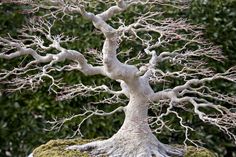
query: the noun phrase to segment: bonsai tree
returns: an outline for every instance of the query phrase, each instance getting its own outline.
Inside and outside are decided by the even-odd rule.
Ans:
[[[236,113],[233,108],[236,100],[232,93],[217,90],[217,83],[225,83],[235,85],[236,81],[236,67],[234,66],[226,70],[217,68],[217,64],[225,63],[225,58],[222,54],[221,49],[203,38],[202,27],[190,24],[186,19],[180,18],[176,14],[176,18],[165,18],[168,14],[164,7],[169,7],[175,10],[185,10],[190,2],[181,0],[174,2],[159,0],[141,0],[93,1],[74,0],[20,1],[15,0],[10,3],[26,5],[26,13],[41,15],[41,9],[45,15],[32,17],[22,29],[18,37],[0,37],[1,52],[0,58],[7,60],[17,59],[21,61],[18,66],[7,69],[1,69],[0,80],[7,89],[1,89],[9,92],[27,89],[35,89],[46,80],[50,80],[49,91],[56,94],[58,100],[70,99],[80,95],[87,95],[95,93],[106,92],[113,96],[100,101],[105,104],[112,104],[116,102],[129,102],[125,105],[121,106],[110,112],[99,110],[86,109],[84,114],[76,115],[61,121],[54,120],[52,129],[59,128],[68,121],[79,116],[86,117],[81,121],[75,134],[80,134],[80,127],[84,121],[94,115],[107,116],[121,111],[125,113],[125,119],[123,124],[116,134],[105,140],[100,140],[81,145],[73,145],[66,148],[88,152],[92,156],[106,155],[111,156],[164,156],[183,156],[185,150],[161,143],[153,133],[159,132],[164,128],[174,131],[164,117],[172,116],[179,120],[179,124],[185,131],[185,137],[184,144],[191,143],[197,145],[196,141],[189,139],[189,133],[194,129],[185,123],[179,111],[189,112],[198,116],[201,121],[216,126],[228,135],[232,140],[236,141],[235,129],[236,125]],[[62,34],[54,34],[54,26],[57,21],[62,21],[67,17],[72,17],[79,14],[84,19],[91,21],[96,31],[104,36],[102,51],[89,48],[87,52],[80,52],[75,49],[68,49],[65,43],[70,42],[77,42],[77,37],[69,37]],[[87,85],[80,83],[70,86],[63,83],[61,78],[54,77],[55,72],[62,73],[66,71],[79,71],[87,76],[100,75],[120,83],[120,90],[105,85]],[[125,16],[127,11],[131,11],[133,18],[126,21]],[[99,11],[98,4],[106,5],[104,11]],[[130,49],[122,49],[122,44],[126,45]]]

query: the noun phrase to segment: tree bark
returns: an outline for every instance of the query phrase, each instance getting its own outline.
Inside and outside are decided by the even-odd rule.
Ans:
[[[113,156],[122,157],[160,157],[179,156],[183,156],[183,150],[178,149],[161,143],[155,136],[152,132],[149,126],[148,121],[148,110],[150,102],[149,98],[153,92],[150,88],[149,84],[146,84],[144,79],[141,77],[137,77],[136,79],[130,80],[126,83],[129,88],[129,101],[128,105],[124,109],[125,115],[125,119],[123,124],[117,133],[110,138],[106,140],[93,142],[83,145],[76,145],[68,147],[68,149],[74,149],[88,152],[92,156],[99,156],[106,155],[110,157],[115,157]]]

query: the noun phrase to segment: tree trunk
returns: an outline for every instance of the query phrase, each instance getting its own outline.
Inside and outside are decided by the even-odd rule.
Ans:
[[[125,119],[123,124],[119,131],[110,138],[106,140],[93,142],[83,145],[77,145],[68,147],[68,149],[76,149],[82,151],[86,151],[92,156],[100,156],[105,155],[111,157],[160,157],[179,156],[183,156],[183,151],[161,143],[157,139],[153,134],[148,124],[148,99],[142,94],[136,93],[130,95],[130,100],[129,104],[125,108]]]

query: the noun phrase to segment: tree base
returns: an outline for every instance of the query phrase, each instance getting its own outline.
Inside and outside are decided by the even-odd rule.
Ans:
[[[131,132],[123,131],[121,130],[110,138],[105,140],[96,141],[81,145],[75,145],[67,147],[67,150],[78,150],[82,152],[89,152],[89,155],[93,157],[107,156],[112,157],[171,157],[183,157],[184,152],[183,149],[177,148],[175,148],[171,146],[163,144],[157,140],[155,136],[151,133],[145,133]]]
[[[82,152],[77,150],[71,150],[66,148],[70,148],[70,146],[75,147],[80,147],[85,149],[88,146],[94,145],[97,141],[88,140],[76,139],[64,140],[58,139],[60,140],[52,140],[45,144],[40,146],[33,151],[33,157],[79,157],[91,157],[91,154],[88,153],[84,151],[90,151],[97,150],[91,147],[90,148],[89,150],[83,150]],[[213,153],[208,150],[204,148],[200,148],[198,149],[194,147],[190,146],[187,150],[182,156],[185,157],[215,157],[215,155]],[[101,157],[107,157],[107,155],[103,154],[104,155],[100,154]]]

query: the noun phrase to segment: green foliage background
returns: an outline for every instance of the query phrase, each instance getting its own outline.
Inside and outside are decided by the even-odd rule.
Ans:
[[[235,48],[236,42],[236,1],[234,0],[193,0],[192,5],[192,7],[190,11],[190,17],[194,23],[200,23],[205,25],[206,29],[205,33],[208,38],[212,40],[217,44],[222,46],[226,56],[227,55],[229,59],[230,57],[229,63],[231,63],[235,62],[236,58],[236,46]]]
[[[97,101],[106,95],[92,96],[88,98],[84,97],[78,97],[69,101],[57,102],[52,94],[48,93],[47,83],[36,92],[28,91],[24,91],[12,94],[3,93],[0,97],[0,156],[15,156],[22,157],[27,155],[32,149],[41,144],[46,142],[50,139],[65,138],[72,135],[77,123],[74,121],[64,126],[62,130],[58,132],[48,132],[43,129],[50,128],[44,121],[51,120],[55,117],[61,118],[76,114],[81,112],[81,107],[91,101]],[[191,8],[184,16],[190,18],[192,22],[205,25],[206,27],[205,36],[218,44],[220,44],[229,60],[225,65],[220,65],[220,68],[226,68],[231,65],[236,61],[236,1],[230,0],[225,1],[219,0],[194,0]],[[198,119],[193,115],[185,113],[184,117],[197,131],[191,135],[194,139],[202,138],[205,143],[203,146],[216,152],[221,156],[231,157],[236,156],[235,147],[225,135],[216,128],[200,123]],[[101,49],[102,45],[100,40],[104,38],[100,35],[91,33],[94,29],[90,22],[79,18],[75,17],[72,19],[67,19],[67,23],[64,27],[58,24],[56,31],[79,36],[79,41],[65,46],[82,51],[86,50],[87,47],[91,47]],[[112,117],[95,117],[88,121],[82,128],[85,138],[105,137],[109,137],[117,131],[123,120],[123,113]],[[26,15],[20,14],[20,6],[10,5],[5,4],[0,6],[0,37],[9,33],[13,36],[17,36],[17,31],[30,15]],[[95,79],[98,77],[88,78],[83,76],[79,73],[63,73],[63,78],[69,83],[75,83],[82,82],[88,84],[96,80],[98,84],[106,83],[110,81],[103,78]],[[157,136],[162,142],[169,143],[180,143],[184,137],[180,134],[166,132]],[[0,68],[8,66],[12,66],[15,62],[7,63],[3,60],[0,60]],[[177,12],[167,7],[169,16],[173,16]],[[117,105],[112,106],[98,106],[109,111]],[[126,16],[127,20],[132,20],[132,12]],[[169,120],[174,123],[176,121],[170,118]],[[82,29],[84,32],[77,31]],[[234,89],[227,88],[229,91]],[[101,9],[105,6],[101,6]]]

